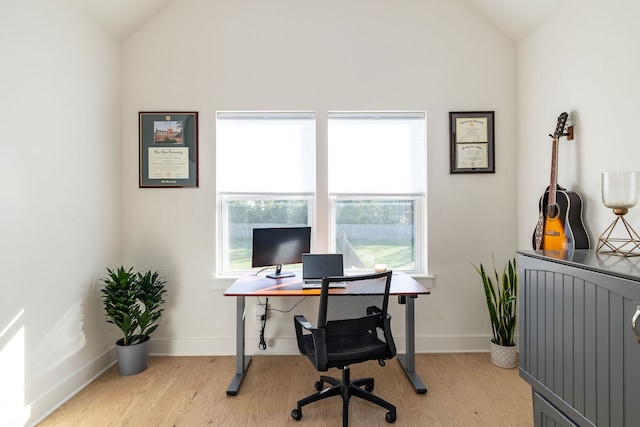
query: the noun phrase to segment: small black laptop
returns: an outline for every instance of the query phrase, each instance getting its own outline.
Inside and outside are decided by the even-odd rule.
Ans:
[[[321,288],[322,278],[332,276],[344,276],[343,262],[343,258],[342,254],[303,254],[303,260],[302,264],[303,274],[303,289],[317,289]],[[345,287],[345,285],[339,282],[335,282],[330,285],[332,287]]]

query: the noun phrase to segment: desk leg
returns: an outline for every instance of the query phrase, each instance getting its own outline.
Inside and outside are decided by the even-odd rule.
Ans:
[[[417,393],[424,394],[428,390],[415,370],[415,300],[418,296],[413,296],[402,296],[399,300],[405,305],[406,321],[406,355],[399,354],[397,357],[399,359],[400,363]]]
[[[251,361],[251,355],[245,355],[245,296],[237,296],[236,321],[236,372],[227,390],[227,395],[236,395],[240,387],[242,381]]]

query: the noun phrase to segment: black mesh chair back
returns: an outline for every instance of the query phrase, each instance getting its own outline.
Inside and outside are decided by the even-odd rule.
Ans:
[[[298,421],[302,416],[302,406],[332,396],[343,396],[343,426],[348,426],[348,404],[350,396],[356,396],[374,403],[387,409],[386,420],[393,423],[396,418],[396,407],[373,394],[374,378],[350,380],[349,365],[374,360],[384,367],[384,361],[395,356],[396,350],[391,331],[391,316],[387,313],[392,274],[391,270],[386,272],[355,276],[329,277],[323,278],[320,299],[317,326],[313,327],[304,317],[299,315],[294,317],[296,336],[300,353],[307,356],[317,371],[326,371],[330,368],[342,369],[342,380],[324,376],[315,384],[318,392],[299,401],[296,409],[292,410],[292,417]],[[331,288],[330,284],[341,281],[342,288]],[[324,382],[332,386],[323,391]]]

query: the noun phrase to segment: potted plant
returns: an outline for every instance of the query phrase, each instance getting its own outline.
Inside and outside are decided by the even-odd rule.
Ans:
[[[518,365],[517,348],[515,340],[517,309],[517,296],[518,280],[515,257],[507,263],[500,276],[493,261],[493,274],[489,275],[481,263],[479,268],[474,265],[476,270],[481,276],[494,337],[491,340],[491,362],[498,366],[508,368],[512,368]]]
[[[157,322],[161,316],[163,310],[161,306],[165,302],[163,298],[165,282],[156,272],[137,273],[133,272],[133,267],[126,269],[122,266],[114,270],[107,268],[108,275],[101,281],[105,284],[101,289],[102,299],[107,321],[119,328],[123,336],[116,343],[116,350],[118,358],[118,367],[122,375],[132,375],[143,371],[148,367],[149,344],[150,334],[157,329]]]

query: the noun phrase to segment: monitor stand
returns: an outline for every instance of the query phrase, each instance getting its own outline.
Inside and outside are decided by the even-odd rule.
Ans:
[[[294,277],[296,275],[292,272],[282,272],[282,269],[283,265],[281,264],[277,266],[276,265],[276,270],[273,274],[268,274],[266,277],[274,279],[278,279],[290,277]]]

